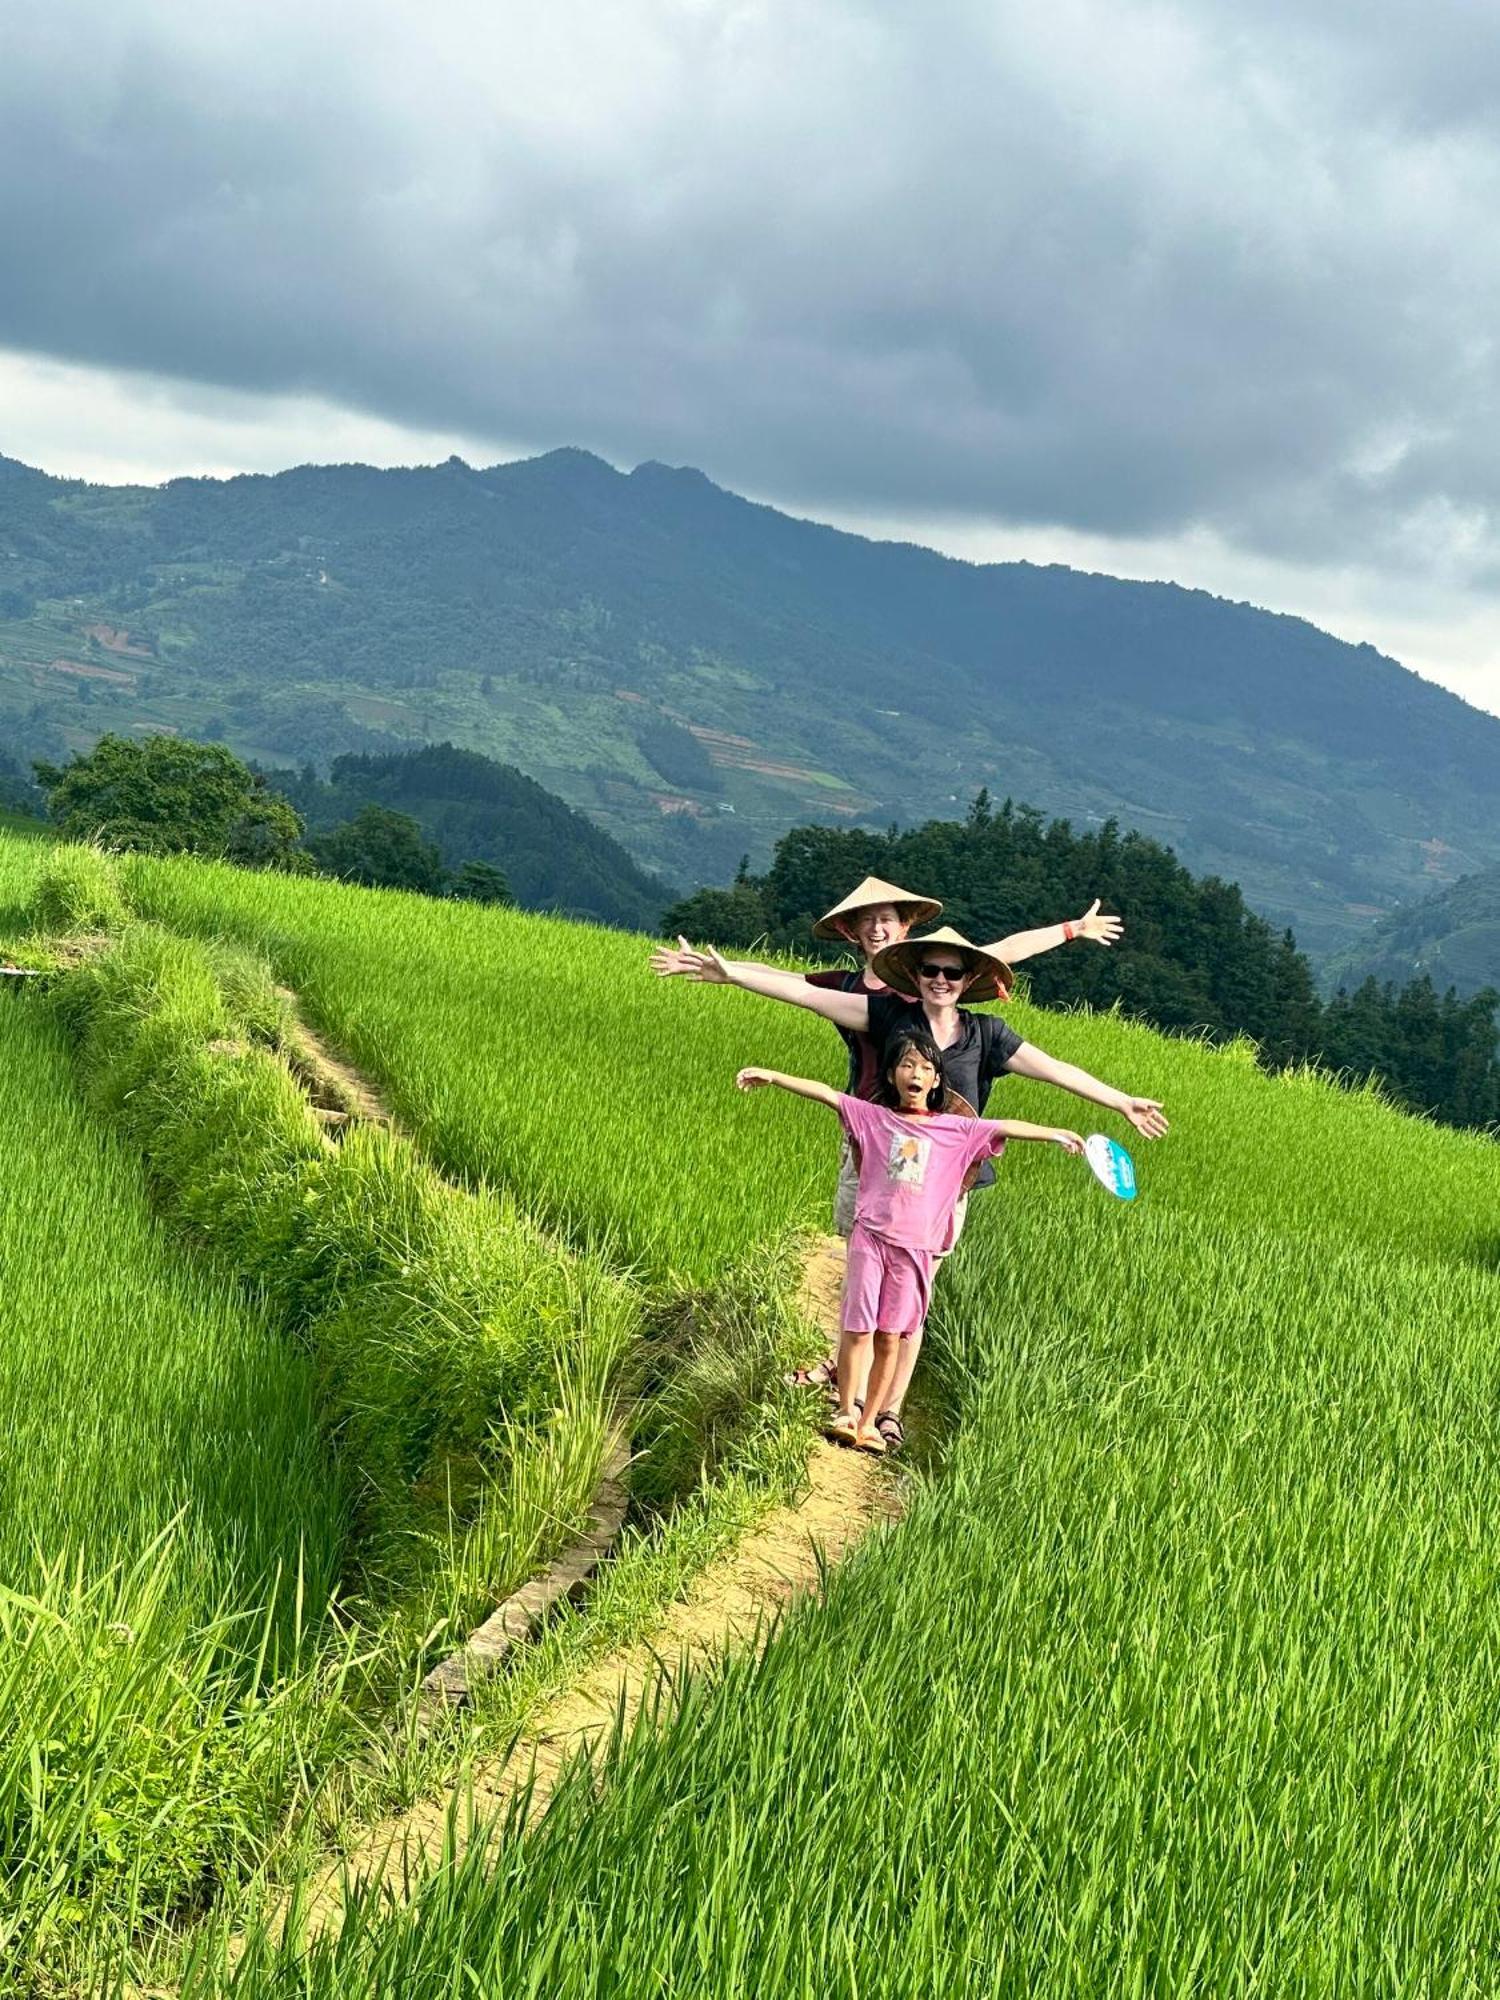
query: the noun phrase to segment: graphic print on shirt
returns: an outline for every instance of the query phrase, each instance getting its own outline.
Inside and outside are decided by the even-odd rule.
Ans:
[[[893,1183],[919,1188],[924,1185],[932,1143],[930,1139],[903,1132],[896,1132],[891,1136],[888,1153],[887,1167],[888,1179]]]

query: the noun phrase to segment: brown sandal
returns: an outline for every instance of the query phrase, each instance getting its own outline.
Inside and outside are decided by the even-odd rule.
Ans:
[[[790,1386],[819,1388],[835,1393],[837,1388],[837,1376],[836,1363],[830,1359],[816,1362],[809,1367],[797,1369],[785,1378]]]
[[[905,1442],[904,1428],[900,1416],[896,1411],[888,1409],[879,1413],[875,1421],[875,1427],[884,1441],[887,1453],[892,1454],[900,1452]]]

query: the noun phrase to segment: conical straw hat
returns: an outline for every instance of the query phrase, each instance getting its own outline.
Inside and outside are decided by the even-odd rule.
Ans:
[[[962,998],[965,1005],[999,997],[1003,986],[1008,992],[1014,977],[1011,968],[990,951],[975,945],[952,927],[944,926],[919,938],[911,938],[885,948],[871,961],[871,970],[891,988],[911,998],[920,998],[920,990],[915,969],[925,951],[936,945],[963,952],[978,970],[977,975],[965,989]]]
[[[858,887],[812,925],[813,936],[830,939],[841,939],[844,934],[837,928],[839,920],[848,918],[862,910],[889,904],[906,913],[911,924],[926,922],[940,914],[943,906],[939,901],[914,895],[896,885],[873,876],[867,876]]]

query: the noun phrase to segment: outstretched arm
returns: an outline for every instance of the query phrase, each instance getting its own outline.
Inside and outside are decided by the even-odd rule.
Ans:
[[[819,1081],[790,1075],[760,1068],[743,1068],[735,1078],[737,1088],[747,1091],[766,1086],[774,1086],[837,1110],[840,1093]]]
[[[664,945],[656,947],[651,956],[651,969],[660,977],[681,975],[696,979],[704,977],[697,968],[704,955],[686,944],[680,936],[676,946]],[[740,961],[745,965],[757,971],[775,971],[779,969],[759,961]]]
[[[1127,1119],[1144,1138],[1162,1137],[1170,1127],[1159,1101],[1128,1095],[1097,1079],[1076,1065],[1055,1059],[1033,1045],[1024,1043],[1010,1057],[1007,1068],[1010,1073],[1052,1084],[1115,1112]]]
[[[1119,917],[1100,913],[1100,902],[1097,897],[1081,918],[1068,922],[1015,933],[989,948],[997,956],[1012,965],[1080,939],[1086,939],[1107,947],[1113,945],[1123,933],[1123,921]]]
[[[711,947],[697,951],[680,938],[676,949],[664,947],[652,953],[651,969],[664,978],[678,972],[696,981],[730,985],[815,1012],[839,1027],[865,1033],[869,1020],[869,1003],[866,995],[811,986],[800,973],[726,960]]]
[[[986,1124],[994,1127],[1007,1139],[1044,1142],[1058,1144],[1071,1154],[1083,1154],[1085,1142],[1081,1134],[1066,1128],[1052,1128],[1025,1121],[1011,1120],[985,1120]]]

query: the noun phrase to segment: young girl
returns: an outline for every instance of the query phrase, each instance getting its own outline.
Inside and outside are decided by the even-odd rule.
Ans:
[[[943,1058],[929,1034],[910,1025],[894,1031],[883,1053],[881,1096],[873,1102],[840,1093],[817,1081],[757,1068],[742,1069],[735,1080],[741,1090],[773,1085],[835,1109],[859,1157],[859,1180],[841,1309],[841,1336],[837,1367],[838,1409],[829,1426],[829,1436],[879,1454],[887,1447],[874,1422],[864,1422],[860,1411],[884,1411],[900,1360],[901,1343],[921,1333],[928,1310],[936,1261],[950,1246],[956,1207],[968,1173],[984,1160],[999,1155],[1008,1138],[1049,1142],[1081,1155],[1085,1143],[1077,1132],[1018,1121],[960,1117],[944,1113]]]

